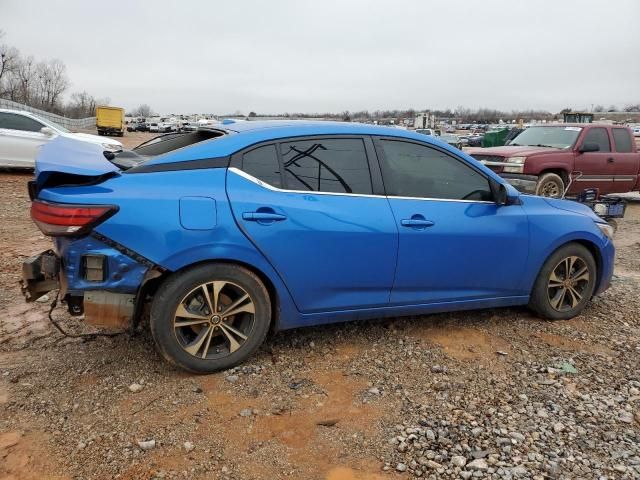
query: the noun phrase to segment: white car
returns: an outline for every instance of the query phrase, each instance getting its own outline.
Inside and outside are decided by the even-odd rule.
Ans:
[[[417,133],[422,134],[434,137],[438,136],[437,135],[435,131],[435,130],[428,128],[421,128],[414,131]]]
[[[633,133],[634,137],[640,137],[640,127],[633,127]]]
[[[74,133],[50,121],[41,118],[29,112],[4,109],[0,109],[0,167],[11,167],[34,168],[35,160],[41,145],[59,136],[68,137],[87,142],[101,145],[106,151],[118,151],[123,149],[122,144],[115,140],[84,133]]]
[[[158,131],[163,133],[167,133],[175,131],[177,131],[177,127],[175,123],[169,122],[162,122],[158,123]]]

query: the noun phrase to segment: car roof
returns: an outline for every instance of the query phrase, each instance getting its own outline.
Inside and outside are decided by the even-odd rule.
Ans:
[[[146,165],[180,162],[227,156],[252,145],[272,140],[276,141],[285,138],[318,135],[374,135],[412,139],[424,143],[429,143],[449,149],[446,143],[412,131],[390,127],[350,122],[291,120],[272,120],[268,121],[245,121],[215,125],[216,129],[227,131],[227,135],[202,142],[150,159]]]

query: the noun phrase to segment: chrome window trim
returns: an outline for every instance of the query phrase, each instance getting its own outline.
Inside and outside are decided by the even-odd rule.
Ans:
[[[284,193],[289,193],[318,195],[341,196],[372,198],[385,198],[390,200],[394,199],[409,200],[439,201],[444,202],[472,203],[489,204],[495,204],[495,202],[489,201],[454,199],[448,199],[421,197],[414,197],[392,196],[368,194],[362,194],[331,192],[306,191],[283,189],[270,185],[235,167],[229,167],[228,171],[240,176],[266,189],[277,192]]]

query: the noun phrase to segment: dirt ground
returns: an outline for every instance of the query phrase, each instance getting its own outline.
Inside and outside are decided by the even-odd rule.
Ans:
[[[47,323],[48,303],[24,304],[18,288],[22,259],[49,248],[49,242],[30,221],[26,184],[32,174],[1,172],[0,181],[0,479],[95,479],[208,478],[269,480],[281,478],[339,480],[398,478],[640,478],[640,293],[640,202],[631,203],[618,231],[616,275],[611,289],[593,301],[584,314],[568,322],[545,322],[518,308],[360,322],[276,333],[250,362],[229,372],[195,377],[173,369],[160,359],[148,334],[89,340],[65,338]],[[92,331],[59,309],[53,314],[72,330]],[[125,135],[124,144],[132,146],[150,137],[147,133]],[[135,383],[142,387],[135,393],[129,388]]]

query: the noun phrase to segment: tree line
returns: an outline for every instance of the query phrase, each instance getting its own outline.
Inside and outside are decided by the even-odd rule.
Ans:
[[[399,109],[370,111],[366,110],[354,111],[345,111],[338,113],[327,112],[321,113],[286,113],[279,115],[267,115],[270,116],[292,118],[328,118],[346,121],[367,121],[391,119],[412,119],[421,113],[428,112],[434,115],[439,119],[449,119],[464,123],[496,123],[500,120],[506,121],[524,119],[550,120],[558,117],[552,113],[544,110],[521,110],[503,111],[495,109],[485,108],[474,109],[463,107],[458,107],[454,109]]]

